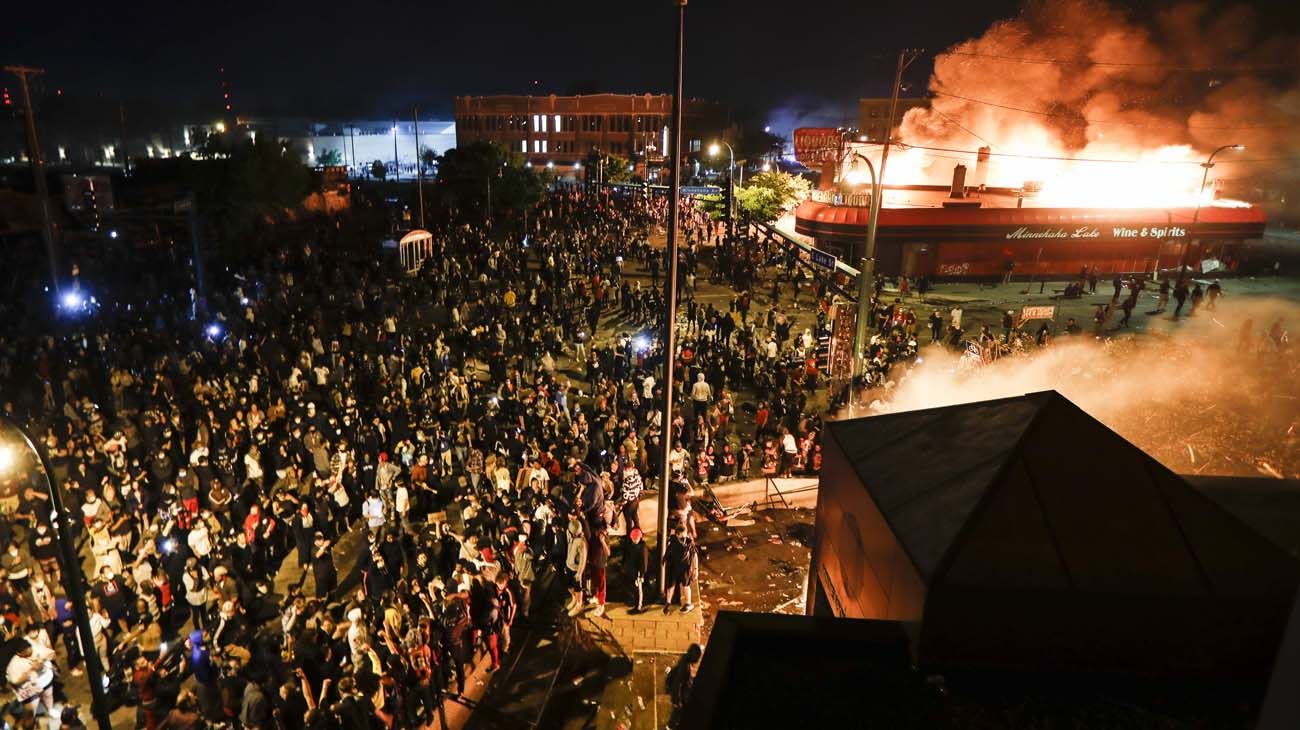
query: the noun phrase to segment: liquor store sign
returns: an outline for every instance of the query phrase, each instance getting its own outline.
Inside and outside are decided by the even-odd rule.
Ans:
[[[1007,240],[1125,240],[1185,238],[1188,234],[1188,229],[1178,226],[1020,226],[1004,234]]]

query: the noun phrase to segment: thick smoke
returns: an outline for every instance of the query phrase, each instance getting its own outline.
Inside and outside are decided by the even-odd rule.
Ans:
[[[988,184],[1017,187],[1028,179],[1046,181],[1063,174],[1097,177],[1116,174],[1115,166],[1059,163],[1000,157],[995,153],[1086,158],[1202,161],[1209,151],[1226,144],[1247,145],[1239,159],[1260,161],[1300,154],[1300,92],[1297,88],[1300,48],[1296,38],[1270,35],[1266,18],[1243,6],[1214,10],[1203,4],[1181,4],[1140,16],[1098,0],[1030,0],[1017,17],[995,23],[981,36],[958,44],[937,57],[930,83],[932,107],[908,111],[901,123],[901,139],[908,144],[970,151],[989,143],[994,153]],[[1235,162],[1226,154],[1214,174],[1232,194],[1254,194],[1294,175],[1295,163]],[[956,159],[973,166],[974,155],[915,151],[892,177],[897,182],[921,182],[898,178],[904,174],[930,182],[946,182]],[[1199,184],[1201,169],[1194,164],[1163,165],[1173,169],[1157,184]],[[1034,114],[993,105],[1043,112]]]
[[[904,411],[992,399],[1055,389],[1178,473],[1300,477],[1300,347],[1279,352],[1267,335],[1276,322],[1284,329],[1300,320],[1300,308],[1292,303],[1270,300],[1239,302],[1217,311],[1204,311],[1178,324],[1176,331],[1099,341],[1087,335],[1060,339],[1048,349],[1032,357],[1011,357],[978,368],[966,368],[959,357],[932,347],[923,351],[924,361],[901,376],[895,387],[876,392],[873,413]],[[1175,327],[1171,320],[1152,317],[1147,322],[1154,329]]]

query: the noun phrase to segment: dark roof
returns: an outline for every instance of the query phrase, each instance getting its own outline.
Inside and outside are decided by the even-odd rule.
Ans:
[[[1300,558],[1300,480],[1256,477],[1210,476],[1182,475],[1192,486],[1295,557]]]
[[[998,400],[835,422],[828,427],[927,586],[941,582],[982,587],[1170,597],[1241,596],[1293,593],[1300,578],[1300,565],[1233,515],[1193,489],[1186,482],[1055,391]]]

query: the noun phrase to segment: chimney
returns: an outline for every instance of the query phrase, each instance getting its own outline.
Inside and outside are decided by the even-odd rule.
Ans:
[[[991,153],[991,148],[987,145],[979,148],[978,151],[973,183],[975,187],[982,188],[987,184],[988,170]]]
[[[950,197],[959,199],[964,197],[966,173],[967,168],[963,164],[958,164],[954,166]]]

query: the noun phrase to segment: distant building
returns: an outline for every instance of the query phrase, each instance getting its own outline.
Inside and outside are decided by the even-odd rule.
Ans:
[[[283,137],[304,154],[304,161],[311,166],[345,166],[351,176],[365,176],[376,159],[384,164],[389,178],[407,179],[415,176],[417,162],[426,150],[440,155],[456,145],[456,126],[453,121],[442,119],[419,120],[418,133],[413,119],[399,120],[382,120],[309,122]],[[432,171],[426,166],[426,175]]]
[[[861,141],[883,142],[888,131],[891,98],[864,98],[859,100],[859,115],[858,128],[859,134],[866,137]],[[899,98],[894,120],[894,126],[898,125],[906,111],[915,108],[928,108],[929,100],[925,98]]]
[[[629,158],[642,174],[654,179],[661,172],[667,152],[672,106],[672,95],[595,94],[578,96],[518,96],[456,97],[455,102],[457,144],[481,140],[497,142],[527,156],[528,161],[535,165],[553,164],[564,171],[571,171],[589,153],[595,151]],[[716,103],[687,98],[683,111],[683,156],[697,155],[707,148],[709,141],[722,137],[728,122],[726,108]]]

